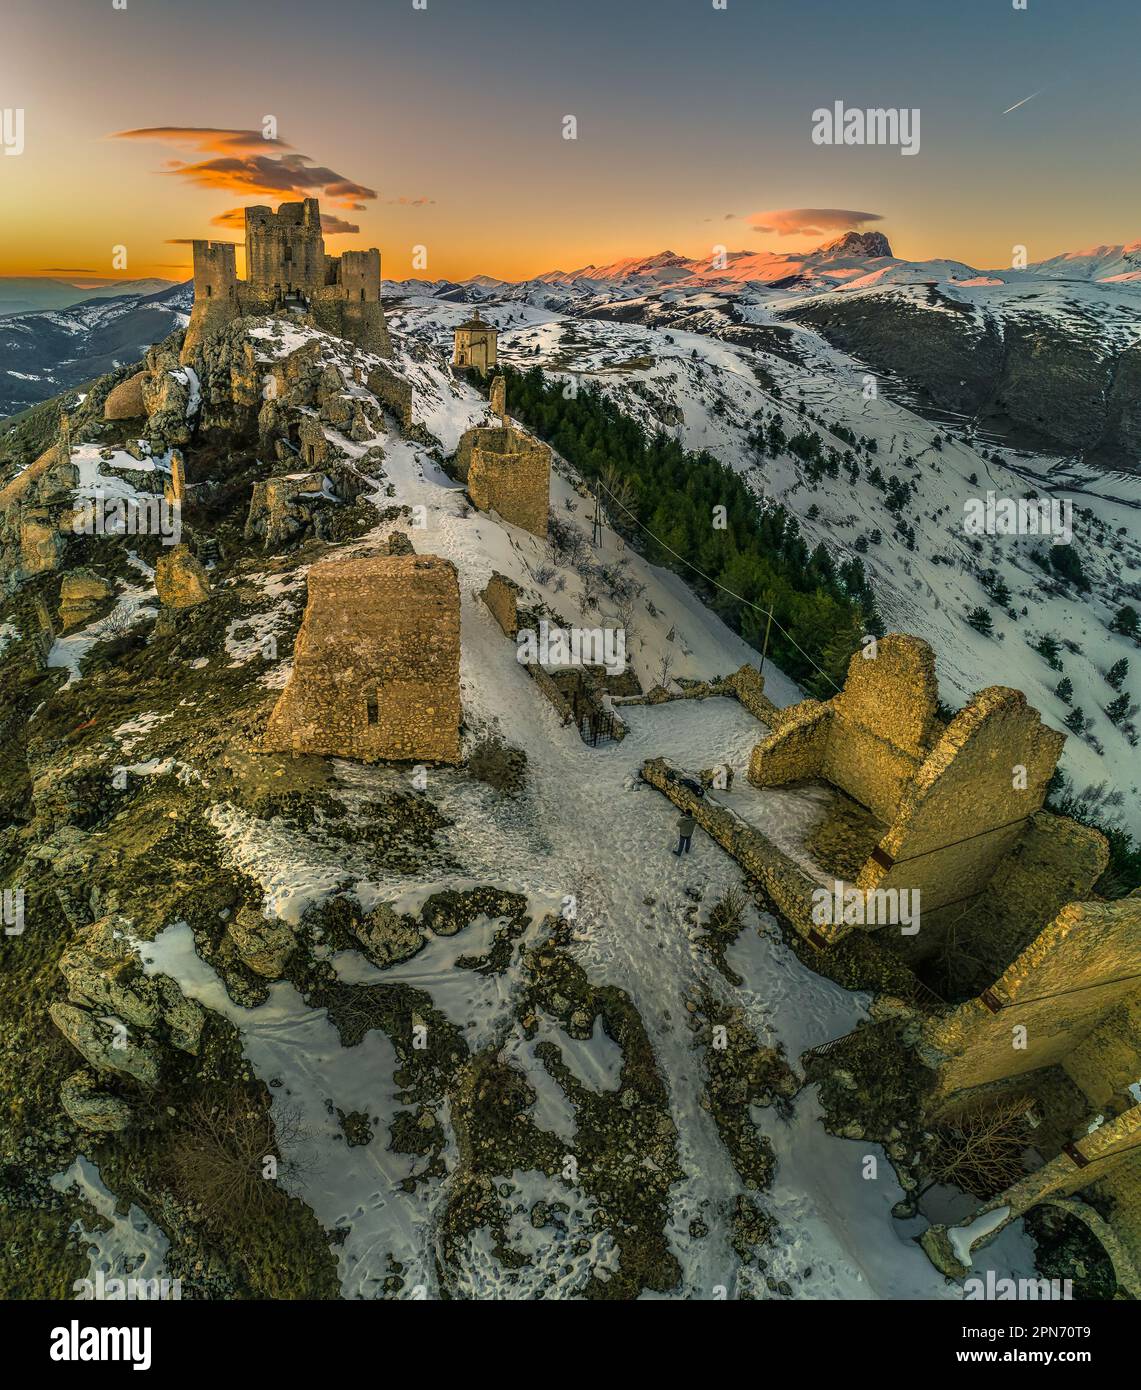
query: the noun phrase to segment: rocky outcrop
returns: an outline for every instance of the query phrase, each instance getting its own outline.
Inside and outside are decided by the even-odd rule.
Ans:
[[[111,597],[113,590],[109,581],[88,569],[77,569],[64,574],[61,581],[59,617],[64,630],[85,624],[90,621],[101,605]]]
[[[158,1084],[162,1052],[151,1040],[134,1038],[121,1020],[100,1016],[71,1004],[57,1002],[50,1007],[50,1018],[65,1038],[97,1072],[120,1074],[151,1090]]]
[[[185,543],[171,548],[160,557],[155,566],[155,584],[158,597],[165,607],[178,610],[194,606],[206,600],[210,594],[210,580],[204,567]]]
[[[360,923],[353,923],[351,929],[356,936],[365,954],[373,963],[382,968],[410,958],[423,946],[425,940],[414,920],[400,917],[386,904],[376,906]]]
[[[111,421],[136,419],[146,416],[148,412],[144,396],[144,384],[147,380],[147,371],[140,371],[119,384],[110,391],[104,403],[104,420]]]
[[[126,1101],[100,1088],[95,1074],[81,1067],[64,1081],[60,1091],[61,1104],[69,1117],[80,1127],[94,1133],[116,1133],[128,1128],[132,1118],[131,1108]]]
[[[281,979],[288,958],[297,945],[296,937],[288,924],[278,919],[269,919],[251,908],[241,908],[228,929],[229,935],[243,963],[256,974],[268,979]]]
[[[172,979],[163,975],[147,976],[129,932],[129,924],[113,915],[100,920],[81,933],[61,957],[58,965],[67,985],[69,1002],[100,1015],[111,1014],[125,1024],[130,1033],[154,1033],[181,1050],[193,1054],[197,1052],[204,1022],[204,1013],[198,1004],[186,998]]]

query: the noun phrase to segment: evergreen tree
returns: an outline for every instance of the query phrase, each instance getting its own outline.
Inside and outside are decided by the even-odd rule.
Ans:
[[[1120,658],[1109,670],[1106,675],[1107,682],[1114,690],[1120,690],[1128,674],[1129,667],[1128,658]]]
[[[1074,707],[1066,718],[1064,722],[1067,729],[1076,734],[1081,734],[1084,730],[1086,726],[1086,718],[1083,711],[1080,707]]]
[[[1071,703],[1073,695],[1073,687],[1072,682],[1069,677],[1064,677],[1058,684],[1055,689],[1055,694],[1067,705]]]
[[[1060,658],[1061,646],[1053,636],[1047,635],[1041,638],[1034,648],[1047,662],[1051,669],[1062,671],[1062,664]]]
[[[990,612],[985,607],[977,606],[967,616],[966,621],[972,628],[984,635],[991,635],[993,628],[993,622]]]
[[[1141,622],[1135,609],[1129,605],[1125,605],[1117,612],[1110,626],[1110,630],[1136,639],[1141,633]]]

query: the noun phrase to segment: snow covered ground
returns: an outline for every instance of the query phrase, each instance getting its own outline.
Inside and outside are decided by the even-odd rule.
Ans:
[[[763,728],[735,701],[720,699],[625,707],[626,740],[592,750],[559,722],[478,596],[494,569],[512,576],[573,622],[579,579],[571,569],[538,580],[546,549],[535,538],[471,509],[420,444],[385,435],[385,460],[376,501],[423,509],[411,534],[418,552],[446,556],[458,566],[462,603],[461,682],[467,745],[495,733],[527,755],[527,789],[507,799],[455,769],[430,769],[424,794],[449,820],[440,847],[463,870],[431,882],[410,873],[378,877],[277,823],[267,825],[222,802],[209,813],[238,865],[261,883],[270,909],[292,922],[348,878],[365,908],[382,901],[412,912],[436,889],[489,883],[527,896],[533,923],[503,974],[476,976],[463,959],[488,951],[497,924],[478,920],[454,938],[434,938],[411,960],[381,972],[353,950],[335,956],[338,978],[351,983],[403,982],[425,991],[474,1048],[499,1044],[500,1055],[525,1073],[540,1095],[532,1117],[539,1127],[567,1140],[575,1118],[566,1098],[533,1053],[538,1042],[553,1037],[579,1081],[599,1092],[614,1089],[622,1052],[597,1026],[589,1041],[573,1041],[548,1017],[530,1042],[520,1033],[510,1007],[521,981],[519,958],[546,913],[573,896],[576,910],[572,953],[594,983],[620,987],[637,1007],[665,1082],[685,1178],[673,1187],[667,1235],[684,1273],[672,1297],[765,1296],[764,1280],[742,1267],[730,1244],[729,1209],[743,1187],[704,1100],[702,1055],[687,1020],[687,1002],[704,990],[743,1009],[760,1042],[783,1046],[794,1067],[803,1049],[846,1032],[865,1014],[867,1002],[807,970],[752,907],[729,961],[745,982],[733,989],[698,944],[700,918],[742,877],[736,863],[699,831],[689,858],[674,857],[676,810],[637,776],[643,759],[662,754],[693,770],[728,763],[741,775]],[[346,1049],[323,1009],[310,1009],[290,983],[274,983],[264,1005],[235,1005],[212,969],[197,957],[189,927],[174,922],[140,950],[148,972],[171,974],[191,996],[235,1023],[254,1069],[271,1087],[275,1105],[300,1114],[308,1158],[285,1184],[307,1201],[325,1226],[348,1231],[338,1255],[345,1296],[375,1297],[393,1258],[409,1272],[404,1296],[436,1292],[432,1241],[448,1181],[401,1189],[416,1162],[387,1148],[383,1128],[397,1104],[393,1044],[376,1030]],[[807,1090],[786,1122],[770,1109],[752,1115],[779,1155],[775,1184],[756,1199],[779,1223],[771,1266],[802,1297],[959,1298],[889,1214],[901,1191],[877,1146],[831,1138],[820,1125],[814,1093]],[[573,1200],[562,1233],[538,1232],[518,1216],[540,1198],[567,1200],[565,1187],[531,1171],[503,1177],[510,1243],[533,1261],[512,1284],[480,1227],[453,1274],[457,1291],[476,1298],[525,1297],[553,1281],[561,1296],[574,1296],[590,1272],[610,1268],[615,1254],[586,1201]],[[645,684],[667,650],[676,657],[674,675],[727,675],[754,654],[675,578],[622,551],[608,531],[603,548],[644,589],[631,658]],[[432,423],[451,438],[485,410],[478,396],[426,365]],[[782,791],[742,795],[743,812],[791,828],[814,813],[813,792]],[[1030,1272],[1030,1250],[1017,1222],[988,1253],[1003,1270]],[[377,1126],[373,1143],[347,1148],[335,1112],[364,1111]],[[587,505],[566,478],[557,477],[552,505],[575,526],[588,526]],[[405,776],[399,768],[343,768],[362,793]],[[799,698],[792,683],[772,669],[767,690],[779,704]],[[343,547],[345,556],[375,548],[387,528]],[[879,1157],[875,1181],[862,1177],[867,1153]],[[290,584],[279,578],[276,593],[291,602]]]

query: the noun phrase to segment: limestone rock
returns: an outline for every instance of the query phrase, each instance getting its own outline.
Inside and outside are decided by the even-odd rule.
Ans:
[[[64,1110],[73,1121],[83,1129],[97,1133],[114,1133],[126,1129],[131,1122],[132,1112],[127,1102],[107,1092],[100,1090],[95,1076],[88,1069],[80,1068],[65,1080],[61,1087],[60,1098]]]
[[[297,945],[296,937],[288,924],[278,919],[268,919],[251,908],[242,908],[229,927],[229,935],[244,963],[253,971],[264,978],[277,979],[283,975],[286,961]]]
[[[84,931],[60,957],[59,968],[67,984],[69,1002],[120,1018],[132,1031],[165,1033],[173,1045],[192,1054],[197,1052],[205,1017],[199,1005],[184,996],[175,981],[166,976],[147,976],[129,934],[127,924],[114,916],[103,918]]]
[[[65,629],[87,623],[101,604],[109,598],[113,591],[109,581],[89,569],[76,569],[63,574],[61,584],[59,614],[60,621]]]
[[[143,400],[147,417],[147,436],[156,451],[188,444],[191,438],[192,426],[187,417],[190,395],[190,380],[180,366],[176,354],[163,348],[152,348],[147,355],[147,369],[142,386]]]
[[[159,558],[155,568],[155,585],[160,600],[167,608],[180,609],[194,606],[206,600],[210,593],[210,582],[206,570],[184,542],[171,548]]]
[[[67,1040],[97,1072],[113,1072],[129,1077],[145,1087],[152,1088],[158,1084],[160,1065],[160,1051],[149,1039],[136,1039],[121,1021],[97,1016],[72,1004],[57,1002],[52,1005],[49,1012],[53,1022]]]
[[[147,371],[141,371],[121,382],[111,390],[104,403],[104,419],[109,421],[144,418],[148,412],[144,397],[144,384],[147,379]]]
[[[361,923],[352,928],[359,940],[364,952],[374,964],[383,967],[408,959],[421,949],[425,940],[415,923],[402,919],[388,905],[382,904],[374,908]]]

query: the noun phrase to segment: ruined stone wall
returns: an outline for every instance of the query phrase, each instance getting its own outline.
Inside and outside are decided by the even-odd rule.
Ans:
[[[460,623],[458,579],[451,563],[439,557],[407,555],[324,562],[311,568],[308,575],[308,603],[295,648],[292,675],[270,718],[264,742],[267,749],[349,757],[371,762],[382,759],[454,763],[460,759],[460,698],[459,685]]]
[[[858,886],[867,890],[901,888],[920,891],[924,915],[966,900],[984,889],[998,866],[1024,834],[1027,820],[1040,809],[1065,736],[1045,726],[1020,691],[992,686],[978,694],[952,721],[907,787],[896,815],[878,850],[859,875]]]
[[[320,422],[314,415],[302,415],[298,422],[298,438],[302,461],[309,467],[318,467],[326,461],[330,453],[330,447]]]
[[[740,703],[756,718],[772,731],[779,729],[783,723],[787,713],[773,704],[764,693],[765,687],[764,677],[758,669],[746,663],[725,681]]]
[[[1115,1271],[1134,1297],[1141,1293],[1138,1283],[1138,1199],[1141,1193],[1141,1106],[1137,1106],[1075,1141],[1068,1153],[1064,1151],[981,1207],[961,1224],[969,1225],[988,1212],[1003,1212],[1003,1218],[971,1244],[972,1253],[979,1250],[1012,1221],[1043,1201],[1061,1200],[1095,1186],[1107,1195],[1120,1193],[1122,1200],[1111,1212],[1108,1225],[1112,1235],[1106,1251],[1113,1256],[1112,1241],[1121,1242],[1124,1267],[1114,1258]],[[960,1262],[943,1226],[933,1226],[920,1237],[922,1246],[935,1265],[951,1277],[964,1277],[968,1271]]]
[[[502,630],[508,636],[515,639],[518,629],[518,610],[517,603],[519,588],[513,581],[497,572],[493,572],[491,579],[481,596]]]
[[[759,787],[777,786],[821,775],[834,713],[828,706],[812,700],[807,700],[787,711],[779,730],[774,730],[752,750],[748,774],[749,781]]]
[[[806,743],[797,710],[821,708],[811,701],[785,712],[778,732],[755,749],[750,764],[750,779],[760,786],[775,785],[793,778],[819,776],[839,787],[887,823],[892,822],[905,789],[919,767],[935,728],[937,697],[933,652],[921,639],[891,633],[878,641],[873,659],[865,656],[863,649],[852,657],[843,691],[825,704],[826,716],[821,722],[820,743]]]
[[[818,926],[811,921],[811,894],[817,885],[799,865],[733,811],[720,805],[711,793],[699,798],[687,784],[682,770],[659,758],[645,762],[642,767],[643,779],[667,795],[674,804],[693,815],[698,824],[754,878],[758,880],[781,912],[801,935],[820,945],[830,939],[835,930],[831,925]]]
[[[926,1061],[937,1069],[937,1093],[946,1097],[1004,1078],[1054,1064],[1072,1054],[1122,1002],[1137,997],[1141,978],[1141,897],[1135,896],[1112,902],[1094,901],[1068,904],[984,995],[925,1023],[922,1042]],[[1107,1051],[1099,1065],[1112,1064],[1113,1053]],[[1092,1059],[1086,1056],[1079,1065],[1087,1071]]]
[[[1068,903],[1086,899],[1108,864],[1108,846],[1104,836],[1096,830],[1041,810],[1032,816],[1014,850],[998,865],[984,893],[970,903],[949,909],[955,916],[959,944],[977,958],[989,978],[996,979]]]
[[[1141,1147],[1136,1151],[1106,1165],[1110,1171],[1099,1176],[1091,1193],[1109,1198],[1113,1204],[1110,1216],[1110,1229],[1123,1246],[1136,1275],[1132,1291],[1134,1298],[1141,1298]],[[1130,1141],[1141,1145],[1141,1136]]]
[[[391,342],[382,305],[378,302],[349,302],[338,296],[333,298],[316,298],[311,303],[310,317],[317,327],[354,344],[363,350],[385,358],[392,355]]]
[[[906,784],[912,779],[928,747],[936,714],[938,696],[933,653],[926,641],[898,634],[890,634],[852,656],[843,690],[830,701],[836,715],[824,760],[822,776],[843,789],[885,822],[893,819]]]
[[[1141,980],[1135,982],[1137,992],[1104,1016],[1086,1038],[1078,1043],[1061,1064],[1067,1075],[1079,1087],[1094,1109],[1107,1113],[1116,1113],[1133,1104],[1128,1088],[1141,1080]]]
[[[482,510],[495,510],[507,521],[542,538],[546,538],[549,508],[551,451],[545,443],[515,428],[480,428],[471,432],[467,488],[473,504]]]

